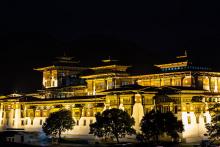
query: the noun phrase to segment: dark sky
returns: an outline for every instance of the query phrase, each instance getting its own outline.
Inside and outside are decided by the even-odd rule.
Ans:
[[[187,49],[195,61],[200,64],[213,67],[216,70],[220,70],[219,52],[220,44],[220,4],[208,1],[204,2],[199,1],[189,2],[177,0],[173,1],[166,1],[162,0],[153,2],[149,1],[144,3],[132,2],[96,2],[92,1],[88,2],[76,3],[72,1],[46,2],[48,1],[11,1],[0,5],[0,47],[1,51],[0,58],[1,73],[0,80],[0,93],[9,93],[16,90],[20,92],[31,91],[41,88],[41,74],[33,70],[33,68],[49,64],[57,56],[63,55],[64,52],[79,59],[84,66],[91,66],[109,55],[121,60],[121,63],[125,63],[130,65],[134,65],[134,70],[145,72],[149,71],[152,64],[165,62],[169,59],[181,54]]]

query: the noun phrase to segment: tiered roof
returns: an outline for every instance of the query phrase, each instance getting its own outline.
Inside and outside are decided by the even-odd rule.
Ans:
[[[91,70],[91,72],[82,76],[82,78],[97,78],[109,76],[128,76],[127,69],[131,66],[119,65],[114,62],[116,62],[119,60],[113,60],[109,58],[110,59],[102,60],[102,65],[98,66],[99,67],[94,67],[90,68]]]
[[[196,66],[192,64],[191,60],[188,55],[186,51],[185,50],[185,54],[182,56],[177,56],[175,60],[169,63],[164,64],[160,64],[156,65],[155,66],[161,69],[162,72],[166,72],[181,71],[208,71],[212,69],[206,67],[200,66]]]
[[[56,58],[57,60],[53,62],[53,65],[44,67],[37,68],[33,69],[39,71],[51,70],[55,69],[60,70],[66,70],[75,71],[79,70],[79,71],[87,69],[84,67],[80,67],[77,65],[81,62],[79,61],[74,60],[74,57],[70,57],[65,55],[61,57],[58,57]]]

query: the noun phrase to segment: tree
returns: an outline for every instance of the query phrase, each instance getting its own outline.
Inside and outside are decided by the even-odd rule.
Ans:
[[[66,131],[67,130],[72,130],[75,123],[72,117],[72,115],[71,111],[64,109],[62,109],[58,111],[50,114],[48,118],[46,120],[42,127],[42,128],[44,132],[47,136],[51,136],[56,137],[58,134],[59,141],[61,137],[61,133]]]
[[[183,130],[183,126],[182,121],[178,121],[176,117],[174,116],[172,112],[161,113],[160,111],[155,111],[153,110],[148,113],[146,113],[141,122],[141,128],[142,134],[146,141],[153,141],[157,143],[158,143],[159,139],[159,136],[165,134],[172,137],[172,138],[176,139],[179,137],[178,132],[181,133]]]
[[[220,140],[220,104],[218,103],[219,104],[215,104],[209,108],[209,110],[211,113],[212,114],[212,118],[211,123],[206,124],[207,131],[210,141],[211,139],[213,143],[214,142]],[[206,133],[205,135],[207,135]]]
[[[116,138],[118,143],[119,143],[119,138],[122,138],[126,136],[124,135],[130,135],[135,134],[135,130],[132,127],[135,123],[134,119],[130,117],[130,115],[126,112],[120,109],[112,108],[114,109],[109,109],[105,110],[101,115],[101,113],[97,113],[95,117],[96,117],[96,122],[92,124],[90,124],[90,134],[94,134],[96,136],[101,137],[105,137],[105,139],[109,137],[111,137]]]

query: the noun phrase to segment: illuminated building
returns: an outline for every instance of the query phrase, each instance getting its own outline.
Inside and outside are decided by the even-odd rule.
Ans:
[[[135,120],[135,129],[139,132],[139,123],[144,114],[155,108],[163,112],[172,111],[179,119],[183,121],[185,131],[181,135],[182,141],[187,142],[196,142],[205,138],[204,134],[206,133],[205,124],[211,122],[211,117],[208,109],[210,105],[220,102],[220,72],[213,72],[209,68],[192,65],[186,54],[183,56],[178,56],[173,63],[154,65],[160,70],[153,74],[138,75],[134,75],[127,73],[127,69],[131,66],[118,65],[116,60],[109,59],[101,61],[103,65],[96,67],[80,67],[77,61],[72,61],[73,58],[67,57],[61,57],[54,65],[35,69],[43,73],[43,77],[42,84],[45,89],[32,94],[27,94],[23,96],[15,95],[8,96],[0,99],[1,103],[0,108],[0,121],[2,131],[9,130],[22,130],[28,132],[40,132],[43,123],[50,113],[58,110],[63,107],[67,109],[71,110],[76,123],[76,125],[72,131],[66,132],[63,135],[74,137],[93,137],[92,135],[88,135],[89,131],[89,124],[95,121],[95,114],[109,108],[119,108],[128,112]]]

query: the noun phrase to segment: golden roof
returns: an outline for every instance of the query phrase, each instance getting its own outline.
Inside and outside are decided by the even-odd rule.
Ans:
[[[54,69],[59,70],[57,69],[64,70],[83,70],[87,68],[81,67],[77,67],[63,66],[57,66],[53,65],[51,66],[42,67],[38,68],[34,68],[34,70],[39,71],[52,70]]]
[[[160,68],[167,68],[180,67],[187,66],[188,65],[188,61],[184,61],[186,62],[181,62],[171,63],[165,64],[153,65]]]
[[[128,67],[131,67],[129,66],[115,65],[108,65],[106,66],[102,66],[89,68],[93,70],[98,70],[109,69],[119,71],[126,71]]]
[[[82,76],[80,77],[85,79],[92,78],[99,78],[112,76],[115,77],[125,77],[129,75],[125,73],[121,74],[123,73],[104,73],[102,74],[98,74],[90,75]]]

